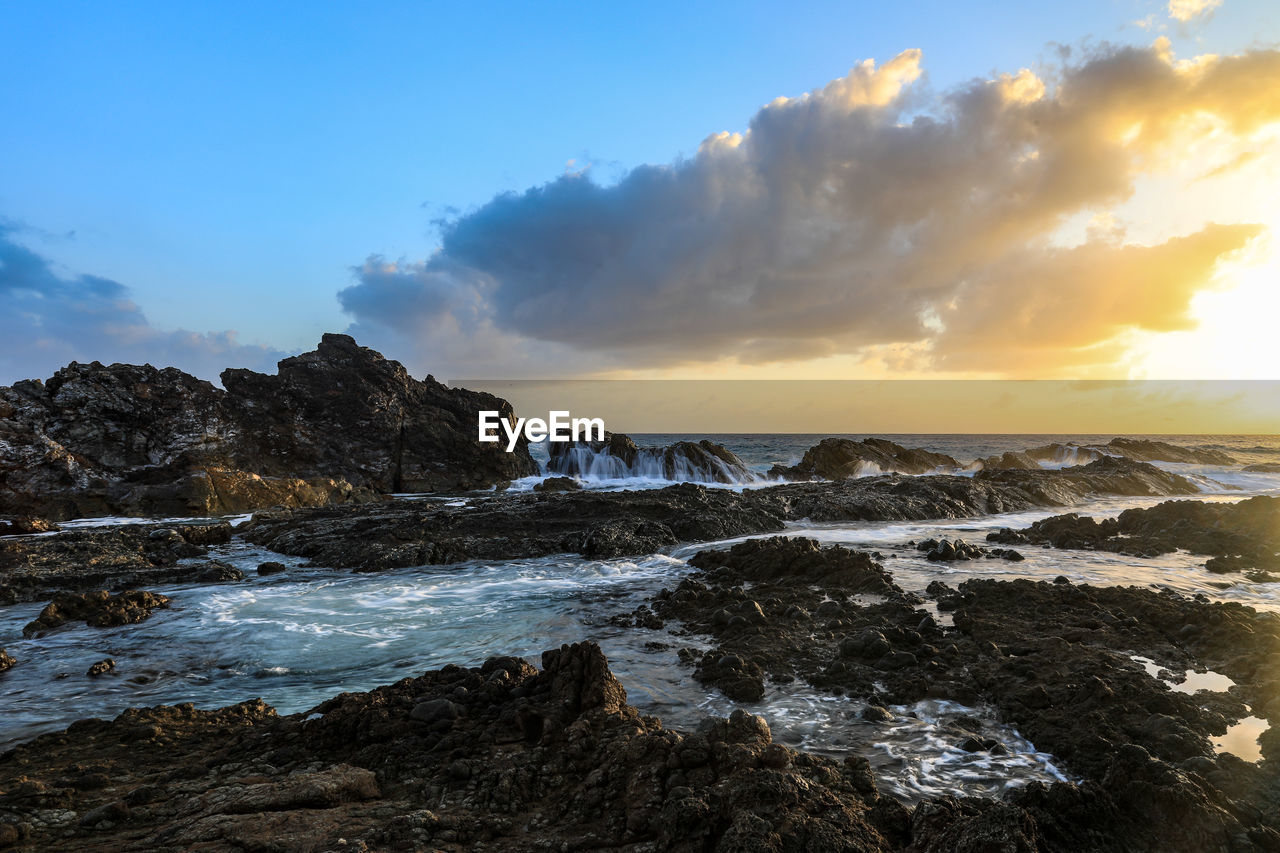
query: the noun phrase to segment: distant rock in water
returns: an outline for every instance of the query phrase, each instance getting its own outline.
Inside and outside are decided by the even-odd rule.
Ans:
[[[1063,444],[1057,443],[1029,449],[1024,454],[1035,461],[1066,466],[1085,464],[1106,456],[1120,456],[1139,462],[1166,462],[1228,466],[1236,464],[1236,460],[1228,454],[1211,448],[1190,448],[1157,440],[1116,437],[1104,445],[1083,445],[1072,443]]]
[[[835,480],[892,472],[915,475],[957,469],[962,466],[953,457],[916,448],[909,449],[886,439],[870,438],[859,441],[843,438],[826,438],[806,451],[800,463],[790,468],[776,465],[769,472],[770,478],[792,480],[826,479]]]
[[[550,457],[547,468],[550,473],[592,480],[643,478],[683,482],[722,483],[746,483],[758,479],[737,456],[726,448],[705,439],[698,442],[682,441],[659,447],[639,447],[629,436],[618,433],[606,433],[604,441],[552,442],[548,444]]]
[[[1105,446],[1114,452],[1136,461],[1186,463],[1212,465],[1234,465],[1237,461],[1228,454],[1214,449],[1204,448],[1188,448],[1161,441],[1116,437]]]
[[[1033,470],[1043,467],[1025,451],[1008,451],[1001,455],[988,457],[980,461],[981,470]]]
[[[1251,473],[1280,473],[1280,463],[1261,463],[1245,466],[1241,471]]]
[[[479,410],[513,414],[509,403],[493,395],[446,387],[430,377],[415,381],[404,367],[344,335],[326,334],[315,351],[282,360],[275,376],[234,368],[221,374],[225,391],[176,369],[120,364],[70,364],[45,382],[25,381],[0,389],[0,513],[64,518],[111,514],[193,515],[241,511],[273,505],[296,506],[371,500],[389,492],[460,490],[485,487],[538,472],[523,439],[514,453],[474,440]]]

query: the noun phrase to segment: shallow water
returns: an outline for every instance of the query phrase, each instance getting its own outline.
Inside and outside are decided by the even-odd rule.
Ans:
[[[244,583],[156,587],[175,601],[140,625],[109,629],[69,626],[38,640],[22,640],[20,628],[40,611],[39,603],[0,608],[0,642],[20,663],[1,678],[0,748],[89,716],[110,717],[131,706],[190,702],[209,709],[260,696],[283,713],[303,711],[339,692],[365,690],[450,663],[475,666],[494,654],[516,654],[537,662],[542,650],[585,639],[599,641],[634,705],[677,728],[691,729],[707,714],[727,715],[734,704],[697,684],[675,654],[677,646],[698,646],[698,639],[609,625],[609,616],[628,611],[689,571],[685,558],[706,547],[728,547],[735,541],[687,546],[640,559],[595,561],[573,556],[397,570],[376,574],[297,568],[300,561],[239,543],[213,548],[213,556],[239,566],[249,578]],[[860,719],[861,703],[789,685],[749,709],[765,717],[782,743],[838,757],[854,751],[871,759],[888,790],[906,801],[946,791],[995,796],[1012,785],[1063,778],[1055,763],[985,709],[935,702],[893,709],[893,723],[870,723]],[[1062,575],[1076,582],[1154,586],[1280,611],[1280,584],[1252,583],[1237,575],[1212,575],[1203,569],[1204,558],[1179,553],[1153,558],[1021,547],[1026,561],[982,560],[931,564],[907,543],[931,537],[962,538],[981,545],[988,531],[1019,527],[1066,510],[1062,508],[937,523],[789,524],[787,533],[879,552],[901,587],[920,592],[935,579],[954,585],[974,577],[1049,579]],[[1187,471],[1205,479],[1203,499],[1234,501],[1251,494],[1280,492],[1280,475],[1244,480],[1220,469]],[[982,720],[984,735],[1002,742],[1005,755],[963,752],[954,720],[959,714]],[[1234,725],[1219,747],[1256,761],[1258,726],[1247,717]],[[1152,505],[1166,499],[1104,499],[1076,509],[1097,516],[1114,516],[1127,507]],[[1216,673],[1186,673],[1173,689],[1227,689]],[[95,679],[84,675],[91,664],[107,656],[117,661],[116,671]],[[271,558],[291,567],[284,575],[256,577],[256,565]],[[63,524],[64,528],[133,522],[137,519],[99,519]],[[659,484],[624,482],[598,484],[613,489]],[[758,453],[752,464],[777,450],[773,444]],[[1246,486],[1235,491],[1214,483]]]

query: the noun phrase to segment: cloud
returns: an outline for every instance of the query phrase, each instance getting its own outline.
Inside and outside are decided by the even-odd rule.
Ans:
[[[0,222],[0,335],[5,343],[0,352],[0,383],[29,378],[45,378],[70,361],[117,361],[179,367],[204,378],[215,380],[222,369],[231,365],[269,370],[285,353],[264,347],[239,344],[235,332],[196,333],[183,330],[165,331],[153,328],[137,305],[130,300],[128,288],[112,280],[92,275],[64,276],[55,271],[49,260],[15,240],[19,228]]]
[[[507,193],[443,224],[440,249],[422,262],[366,262],[339,300],[367,336],[391,332],[416,345],[420,360],[466,371],[454,348],[465,345],[486,353],[541,352],[546,374],[614,365],[658,367],[733,358],[743,363],[785,362],[832,355],[907,352],[925,367],[1010,372],[1012,354],[1034,354],[1035,370],[1112,360],[1126,331],[1186,328],[1192,294],[1207,285],[1217,260],[1245,245],[1260,230],[1254,224],[1211,226],[1152,245],[1127,244],[1113,229],[1091,228],[1081,246],[1063,249],[1059,232],[1072,217],[1106,212],[1133,195],[1137,179],[1179,161],[1188,134],[1207,132],[1242,140],[1280,115],[1280,53],[1268,50],[1177,63],[1165,39],[1148,48],[1107,48],[1044,79],[1025,69],[932,97],[918,90],[922,55],[909,50],[880,67],[865,61],[844,77],[801,97],[776,99],[754,114],[745,133],[713,133],[689,159],[635,168],[608,187],[579,172],[518,193]]]
[[[1169,16],[1181,22],[1186,23],[1201,16],[1210,14],[1223,4],[1223,0],[1169,0],[1167,7]]]

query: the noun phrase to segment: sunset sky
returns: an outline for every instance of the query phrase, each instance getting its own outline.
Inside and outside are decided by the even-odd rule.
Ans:
[[[173,364],[212,380],[224,366],[263,368],[337,330],[436,377],[1280,379],[1280,11],[1273,0],[1100,0],[1067,4],[658,3],[590,7],[561,4],[8,4],[0,16],[0,335],[0,382],[46,376],[71,359]]]

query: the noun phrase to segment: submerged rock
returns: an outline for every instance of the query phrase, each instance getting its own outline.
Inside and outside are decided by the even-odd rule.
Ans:
[[[282,360],[274,376],[233,368],[222,373],[223,390],[173,368],[71,363],[45,382],[27,381],[0,389],[0,512],[62,518],[103,515],[207,515],[278,505],[309,505],[370,500],[389,492],[477,489],[538,472],[523,439],[513,453],[474,440],[479,410],[512,414],[509,404],[493,395],[446,387],[430,377],[417,381],[399,364],[355,343],[349,336],[326,334],[315,351]]]

